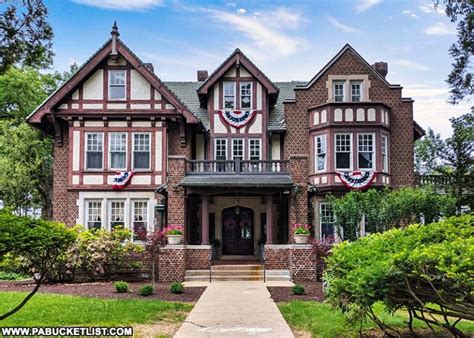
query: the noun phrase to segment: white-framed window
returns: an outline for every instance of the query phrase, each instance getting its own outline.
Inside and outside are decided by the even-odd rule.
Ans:
[[[375,140],[375,135],[372,133],[362,133],[358,135],[358,169],[375,169],[375,148],[374,144]]]
[[[260,160],[261,158],[261,139],[257,138],[251,138],[253,139],[249,139],[249,160],[255,161],[256,160]]]
[[[227,139],[223,138],[216,138],[215,141],[215,159],[218,160],[227,160]]]
[[[102,201],[98,200],[90,200],[86,201],[86,217],[87,227],[89,230],[94,229],[98,229],[102,228]]]
[[[315,136],[315,170],[319,172],[321,171],[325,171],[326,169],[327,149],[326,134],[321,134],[323,135],[319,135]]]
[[[336,170],[350,170],[352,167],[352,133],[339,133],[335,135],[335,166]]]
[[[124,100],[126,97],[126,70],[109,70],[109,100]]]
[[[358,102],[362,101],[362,91],[361,89],[362,85],[362,81],[358,80],[359,81],[350,81],[351,95],[351,101],[354,102]]]
[[[133,133],[133,168],[136,170],[150,170],[150,133]]]
[[[335,224],[334,215],[332,211],[329,203],[325,202],[319,202],[319,215],[320,235],[320,239],[335,238]]]
[[[127,166],[126,162],[127,146],[127,133],[123,132],[110,132],[109,135],[109,165],[111,170],[125,170]]]
[[[333,81],[333,94],[334,98],[333,98],[335,102],[343,102],[344,100],[344,87],[345,81]]]
[[[245,109],[251,109],[252,107],[252,82],[241,82],[240,85],[240,107],[242,110]]]
[[[237,139],[232,139],[232,159],[237,159],[243,160],[244,158],[244,139],[242,138],[235,138]]]
[[[388,173],[388,136],[383,134],[382,135],[381,142],[381,146],[382,166],[382,171]]]
[[[148,227],[148,200],[132,200],[132,219],[133,241],[146,241],[147,237]]]
[[[86,133],[86,155],[85,153],[86,161],[86,170],[102,170],[103,166],[103,133]]]
[[[235,109],[235,82],[224,82],[223,84],[224,98],[224,109]]]
[[[117,226],[121,226],[125,228],[126,224],[125,223],[125,201],[123,200],[109,200],[109,229],[112,230]]]

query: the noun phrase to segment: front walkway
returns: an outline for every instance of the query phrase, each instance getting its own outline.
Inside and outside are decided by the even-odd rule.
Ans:
[[[235,282],[214,282],[209,285],[187,318],[174,337],[180,338],[197,337],[220,337],[224,336],[241,337],[294,337],[288,325],[284,319],[263,282],[255,282],[237,281]]]

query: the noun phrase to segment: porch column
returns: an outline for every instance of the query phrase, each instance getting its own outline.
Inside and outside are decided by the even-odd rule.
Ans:
[[[268,195],[266,199],[266,233],[267,237],[266,240],[266,244],[273,244],[273,209],[272,196]]]
[[[208,197],[206,196],[202,196],[201,199],[202,203],[201,207],[202,217],[201,216],[202,222],[202,226],[201,237],[202,235],[201,241],[201,245],[209,245],[209,204]]]

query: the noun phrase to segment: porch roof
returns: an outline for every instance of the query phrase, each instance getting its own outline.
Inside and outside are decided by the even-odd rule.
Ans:
[[[291,187],[293,183],[289,175],[264,175],[258,174],[254,175],[248,174],[243,175],[190,175],[185,177],[181,182],[181,186],[194,187],[249,187],[256,188],[260,187],[275,188],[286,188]]]

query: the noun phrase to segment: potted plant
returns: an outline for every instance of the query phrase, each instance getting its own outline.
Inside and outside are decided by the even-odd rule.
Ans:
[[[183,239],[184,230],[184,226],[182,225],[169,225],[163,229],[163,232],[167,239],[167,243],[171,245],[177,245],[182,243]]]
[[[294,238],[296,244],[306,244],[309,242],[310,232],[309,226],[306,224],[294,224],[293,228]]]

